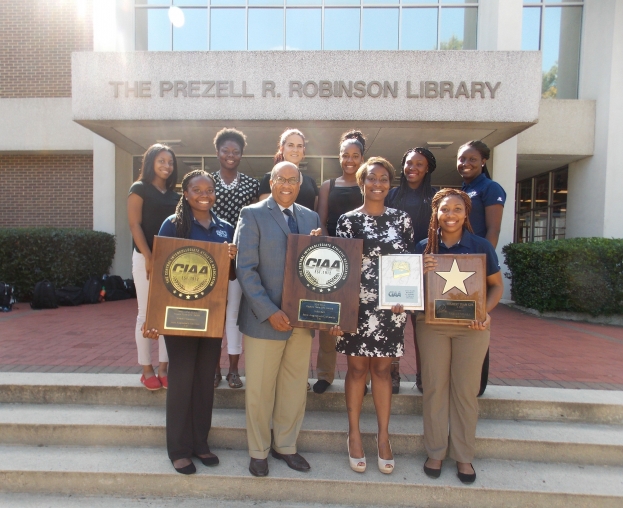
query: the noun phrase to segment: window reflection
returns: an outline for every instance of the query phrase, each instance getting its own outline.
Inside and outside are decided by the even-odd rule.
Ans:
[[[401,46],[400,49],[407,50],[437,50],[437,17],[438,9],[432,8],[402,8]]]
[[[246,50],[246,28],[245,9],[229,9],[218,8],[211,9],[210,30],[210,50]]]
[[[522,50],[539,50],[540,46],[540,8],[527,7],[523,9],[522,24]]]
[[[330,9],[325,9],[324,30],[324,50],[359,50],[360,9],[344,8],[332,8]]]
[[[441,8],[440,49],[445,50],[461,50],[476,49],[477,37],[477,9],[465,8]]]
[[[362,40],[361,49],[368,50],[398,50],[398,33],[399,13],[398,9],[390,8],[364,8],[363,13]]]
[[[266,9],[255,8],[249,9],[248,18],[248,50],[283,50],[283,13],[283,9]]]
[[[185,21],[183,27],[173,27],[173,50],[178,51],[203,51],[208,50],[208,28],[207,9],[182,9]]]
[[[321,28],[321,9],[286,9],[286,49],[291,50],[320,50],[322,33]]]

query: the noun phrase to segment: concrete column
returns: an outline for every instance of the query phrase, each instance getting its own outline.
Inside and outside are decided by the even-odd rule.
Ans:
[[[502,186],[507,194],[507,198],[502,219],[501,230],[498,243],[496,250],[503,275],[509,272],[504,262],[504,256],[501,249],[506,245],[513,242],[514,236],[515,212],[516,172],[517,166],[517,135],[508,140],[498,145],[493,150],[491,168],[492,178]],[[504,282],[505,286],[503,300],[511,301],[510,284],[510,280],[504,277]]]
[[[133,158],[131,154],[117,147],[115,148],[115,186],[116,190],[115,195],[115,208],[116,254],[113,262],[112,273],[122,276],[124,279],[132,277],[131,267],[132,249],[132,237],[129,229],[127,217],[127,200],[128,190],[132,184],[133,176]]]
[[[589,237],[594,236],[623,238],[623,224],[620,219],[623,213],[623,201],[620,190],[623,186],[623,173],[620,154],[620,145],[623,135],[623,64],[623,0],[587,0],[584,5],[580,67],[579,99],[596,99],[595,134],[595,147],[593,156],[569,165],[569,175],[566,237]]]
[[[522,27],[521,25],[523,0],[480,0],[479,5],[478,42],[478,50],[521,50]],[[497,252],[503,274],[508,272],[501,249],[506,245],[513,242],[514,236],[516,176],[517,164],[517,138],[516,136],[493,148],[492,153],[492,160],[489,165],[493,179],[503,187],[507,194],[507,199],[502,220],[501,230],[497,248]],[[510,281],[504,278],[505,289],[502,301],[510,301]]]
[[[115,145],[96,134],[93,134],[93,229],[97,231],[103,231],[108,233],[115,234]]]

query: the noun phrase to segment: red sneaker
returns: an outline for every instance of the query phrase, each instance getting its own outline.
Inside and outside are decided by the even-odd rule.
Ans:
[[[158,375],[158,378],[161,384],[164,389],[168,389],[168,377],[166,376],[162,376]]]
[[[142,375],[140,381],[148,390],[153,391],[158,390],[162,388],[162,385],[160,381],[156,375],[151,376],[151,377],[146,379],[144,375]]]

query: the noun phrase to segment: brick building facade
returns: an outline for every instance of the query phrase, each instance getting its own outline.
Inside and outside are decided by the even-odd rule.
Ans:
[[[0,1],[0,99],[71,98],[71,52],[76,51],[93,51],[93,25],[91,0],[18,0],[20,1]],[[93,154],[71,154],[53,155],[34,152],[22,154],[4,154],[0,159],[0,227],[16,227],[41,226],[93,228]]]

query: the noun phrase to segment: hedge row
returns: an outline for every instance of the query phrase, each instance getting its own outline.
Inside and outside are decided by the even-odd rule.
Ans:
[[[105,233],[81,229],[59,228],[9,228],[0,230],[0,281],[6,282],[15,286],[17,299],[22,300],[30,300],[35,283],[42,280],[48,280],[58,287],[73,285],[81,286],[91,276],[101,276],[109,272],[115,252],[115,236]]]
[[[623,239],[589,238],[577,238],[529,243],[509,244],[503,248],[507,265],[510,271],[512,297],[517,304],[541,311],[564,311],[603,315],[623,314]]]

